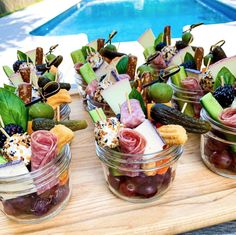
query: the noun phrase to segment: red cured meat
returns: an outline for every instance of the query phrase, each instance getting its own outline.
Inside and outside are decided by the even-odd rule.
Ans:
[[[31,160],[31,165],[32,171],[36,170],[42,167],[53,159],[57,154],[57,138],[55,135],[48,131],[41,130],[39,131],[33,132],[31,136],[31,153],[32,151]]]
[[[182,87],[191,91],[202,90],[200,85],[198,79],[194,77],[187,77],[187,78],[181,81],[181,85]]]
[[[118,133],[121,151],[122,153],[135,154],[143,154],[146,146],[146,138],[136,131],[128,128],[124,128]]]
[[[163,69],[167,68],[167,65],[162,55],[160,53],[158,56],[154,58],[151,62],[153,66],[157,69]]]
[[[89,86],[87,86],[85,91],[87,95],[92,96],[93,96],[97,89],[98,85],[98,81],[96,80],[94,80],[87,85]]]
[[[220,114],[219,118],[220,120],[224,125],[236,128],[236,108],[226,108],[226,110],[225,108],[221,114]]]
[[[130,128],[134,128],[141,124],[145,119],[145,116],[140,105],[140,103],[138,100],[134,99],[131,99],[129,100],[131,108],[131,114],[129,111],[128,105],[127,101],[122,104],[121,107],[121,123],[124,124],[125,127]]]

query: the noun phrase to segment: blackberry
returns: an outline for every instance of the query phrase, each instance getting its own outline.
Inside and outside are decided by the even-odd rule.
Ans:
[[[156,51],[161,51],[166,45],[166,43],[164,42],[160,42],[162,43],[157,44],[155,48]]]
[[[213,94],[213,95],[223,108],[229,107],[233,102],[234,100],[235,93],[234,89],[232,85],[225,84],[224,86],[221,86],[217,88]]]
[[[186,68],[191,69],[196,69],[196,65],[194,61],[188,61],[183,63],[179,66],[183,66],[186,70]]]
[[[175,46],[177,50],[180,50],[188,46],[188,44],[186,42],[182,41],[176,41],[176,42]]]
[[[9,124],[5,126],[4,130],[11,136],[14,134],[19,133],[24,133],[24,131],[22,127],[18,125],[14,124]],[[0,148],[2,148],[4,144],[5,140],[6,142],[6,137],[0,130]]]
[[[23,61],[19,60],[17,60],[13,65],[13,69],[15,73],[19,70],[20,65],[26,62],[26,61],[21,60]]]

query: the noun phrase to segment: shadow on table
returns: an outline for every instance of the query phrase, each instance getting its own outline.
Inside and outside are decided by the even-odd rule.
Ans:
[[[233,222],[229,222],[213,226],[197,230],[190,232],[179,234],[180,235],[235,235],[236,233],[236,221],[231,221]]]
[[[37,18],[33,20],[32,19],[28,19],[27,20],[28,16],[13,16],[14,14],[0,18],[0,33],[1,31],[0,38],[0,53],[8,49],[6,48],[19,48],[18,43],[22,41],[28,36],[29,36],[29,32],[30,26],[40,20],[42,18]],[[14,39],[13,36],[12,36],[14,33]]]

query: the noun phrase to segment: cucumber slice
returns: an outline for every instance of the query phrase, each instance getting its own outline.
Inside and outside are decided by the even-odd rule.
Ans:
[[[101,119],[106,120],[106,116],[102,109],[103,108],[97,108],[99,109],[94,109],[90,111],[89,110],[89,114],[95,124],[98,120],[99,122]]]
[[[0,165],[3,164],[7,163],[7,161],[4,157],[0,155]]]
[[[2,67],[5,73],[8,78],[12,76],[14,73],[14,71],[8,66],[6,65]]]
[[[180,66],[180,71],[172,76],[171,75],[171,79],[172,83],[178,87],[182,86],[181,85],[181,80],[184,80],[187,76],[185,69],[183,66]]]
[[[79,63],[79,62],[84,63],[86,62],[85,58],[81,49],[71,52],[71,54],[70,54],[74,64]]]
[[[223,110],[222,106],[221,106],[211,93],[209,92],[200,99],[200,101],[202,105],[210,116],[210,118],[211,116],[214,120],[219,121],[219,116],[220,114]]]
[[[114,168],[111,168],[110,166],[109,170],[110,174],[112,174],[114,176],[122,176],[123,174],[118,170]],[[116,162],[116,164],[117,164],[117,163]]]
[[[96,77],[96,75],[91,66],[89,63],[87,63],[85,64],[84,65],[80,67],[80,72],[83,78],[87,84],[88,84],[94,80],[98,79]]]
[[[153,46],[146,48],[143,53],[143,54],[146,60],[149,56],[150,56],[154,54],[155,54],[156,51],[155,50],[154,46]]]

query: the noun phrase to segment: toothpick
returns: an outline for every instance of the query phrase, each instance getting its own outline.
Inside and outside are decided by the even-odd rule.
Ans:
[[[184,112],[186,108],[188,103],[185,102],[181,111],[181,113],[185,113]]]
[[[10,137],[6,131],[1,127],[0,126],[0,130],[7,138],[8,140]]]
[[[86,51],[87,55],[90,55],[90,53],[88,49],[86,47]]]
[[[96,110],[96,112],[98,115],[101,121],[104,121],[104,119],[101,115],[98,108],[94,109]]]
[[[1,127],[5,128],[3,127],[5,127],[1,114],[0,117],[0,121]]]
[[[126,95],[126,99],[128,107],[129,113],[130,115],[132,112],[132,111],[129,98],[127,92]]]
[[[224,79],[223,75],[220,77],[221,81],[221,85],[223,88],[225,84],[224,83]]]
[[[134,82],[135,81],[139,79],[140,71],[138,71],[134,78]]]
[[[208,60],[206,68],[206,71],[204,72],[208,71],[210,63],[211,63],[211,58],[212,60],[211,56]]]
[[[56,112],[57,116],[57,120],[59,123],[60,119],[60,106],[57,106]]]

